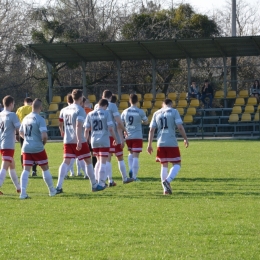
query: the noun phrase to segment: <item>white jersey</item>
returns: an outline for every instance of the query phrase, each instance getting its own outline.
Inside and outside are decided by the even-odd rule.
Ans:
[[[117,140],[116,140],[118,144],[122,142],[121,141],[117,130],[117,124],[115,119],[116,117],[120,117],[120,114],[117,107],[115,103],[113,103],[109,102],[109,104],[107,108],[107,109],[110,113],[113,123],[113,125],[116,137]]]
[[[27,153],[38,153],[44,150],[44,146],[42,141],[42,137],[41,133],[46,132],[47,132],[47,128],[46,126],[45,119],[38,114],[33,112],[30,113],[30,114],[26,116],[23,120],[20,128],[19,131],[24,133],[24,140],[22,148],[22,152]]]
[[[15,130],[20,128],[20,122],[17,116],[14,112],[10,112],[4,109],[0,114],[0,149],[14,149],[15,145]]]
[[[64,127],[64,141],[63,139],[64,144],[69,144],[73,143],[75,144],[77,143],[76,132],[76,123],[77,121],[84,123],[86,116],[85,110],[80,106],[76,104],[72,104],[60,110],[60,114],[59,119],[63,121]],[[80,137],[82,143],[86,142],[86,140],[84,137],[84,132],[82,129],[82,133]]]
[[[127,131],[128,136],[127,139],[143,139],[142,130],[142,121],[145,122],[149,119],[146,116],[144,111],[135,106],[131,106],[123,111],[121,115],[121,118],[124,124]]]
[[[110,147],[109,132],[108,128],[111,126],[113,127],[114,124],[111,117],[110,113],[106,110],[100,109],[98,109],[93,111],[88,114],[84,124],[84,127],[89,128],[91,128],[91,146],[94,148]]]
[[[178,111],[178,110],[168,107],[159,110],[154,113],[152,120],[150,124],[150,128],[156,128],[157,130],[157,147],[177,147],[178,145],[177,140],[175,134],[175,129],[177,125],[182,124],[182,120]]]

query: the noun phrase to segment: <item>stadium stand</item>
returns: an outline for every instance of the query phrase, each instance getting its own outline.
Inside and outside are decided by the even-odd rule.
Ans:
[[[189,107],[186,112],[186,115],[193,115],[191,116],[196,115],[196,108],[194,107]]]
[[[48,110],[46,111],[49,112],[54,112],[58,111],[58,104],[54,104],[52,102],[49,106]]]
[[[182,107],[178,107],[175,109],[177,109],[181,117],[182,116],[184,115],[184,109]]]
[[[179,100],[186,100],[187,96],[187,92],[181,92],[179,95]]]
[[[224,91],[220,90],[218,91],[216,91],[214,97],[216,99],[220,99],[224,98]]]
[[[87,97],[91,104],[92,103],[96,103],[96,95],[88,95]]]
[[[183,121],[185,124],[189,124],[193,123],[193,116],[188,114],[186,114],[183,119]]]
[[[169,92],[171,93],[168,93],[167,98],[171,99],[172,101],[176,101],[177,97],[177,93],[173,92]]]
[[[241,114],[242,112],[242,107],[240,106],[235,106],[232,108],[232,112],[230,113],[235,114]]]
[[[129,107],[128,102],[126,101],[121,101],[119,104],[118,108],[119,110],[123,110]]]
[[[187,100],[179,100],[177,105],[177,109],[178,108],[182,107],[180,108],[186,108],[188,104],[187,105]]]
[[[247,113],[251,114],[255,113],[255,110],[253,105],[246,105],[244,109],[244,113]]]
[[[121,97],[120,102],[123,101],[127,101],[128,103],[129,99],[129,94],[121,94]]]
[[[226,99],[235,99],[236,97],[236,91],[232,90],[229,90],[227,93]]]
[[[239,117],[238,114],[230,114],[228,121],[230,123],[235,123],[239,121]]]
[[[165,94],[163,93],[157,93],[156,96],[155,100],[157,101],[161,101],[165,100]]]
[[[249,93],[248,90],[240,90],[238,96],[241,98],[248,98],[249,97]]]
[[[236,98],[234,105],[235,106],[244,106],[245,105],[245,101],[244,98]]]
[[[157,110],[158,112],[158,108],[152,108],[150,112],[150,114],[152,114],[153,115]]]
[[[143,99],[141,94],[136,94],[138,98],[138,100],[140,103]]]
[[[254,97],[249,97],[247,101],[247,105],[253,105],[253,106],[257,105],[257,99]]]
[[[254,121],[259,121],[259,112],[257,112],[256,114],[255,112]]]
[[[190,102],[189,107],[195,107],[196,108],[200,106],[199,100],[197,99],[192,99]]]
[[[153,94],[149,93],[145,93],[147,94],[144,94],[144,99],[142,100],[147,101],[152,101],[153,99]]]
[[[241,117],[241,122],[250,122],[251,120],[251,114],[247,113],[243,113]]]
[[[157,108],[158,109],[162,108],[162,101],[158,100],[154,102],[153,108]]]
[[[51,104],[55,103],[59,104],[57,103],[61,103],[61,96],[53,96],[51,103]]]
[[[142,109],[145,109],[143,108],[147,109],[151,109],[152,107],[152,102],[148,100],[144,100],[142,105]]]

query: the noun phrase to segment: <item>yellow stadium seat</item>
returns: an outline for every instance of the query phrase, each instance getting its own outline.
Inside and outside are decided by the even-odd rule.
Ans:
[[[244,113],[248,113],[251,114],[255,112],[254,110],[254,106],[252,105],[246,105],[245,108]]]
[[[49,105],[48,112],[56,112],[58,109],[58,104],[53,103]]]
[[[244,98],[236,98],[234,106],[241,106],[245,105],[245,102]]]
[[[180,116],[184,115],[184,109],[182,107],[178,107],[175,109],[177,109],[180,115]]]
[[[162,104],[163,102],[158,100],[156,101],[155,102],[153,108],[157,108],[158,109],[162,108]]]
[[[48,119],[50,120],[55,118],[59,118],[56,116],[56,112],[55,114],[49,114]]]
[[[241,122],[247,122],[251,121],[251,114],[247,113],[243,113],[241,118]]]
[[[150,114],[154,114],[157,110],[158,112],[158,108],[155,108],[151,109],[151,110]]]
[[[257,108],[257,112],[259,112],[260,108],[260,103]]]
[[[193,123],[193,116],[191,115],[186,114],[183,119],[183,121],[185,124],[192,123]]]
[[[153,94],[149,93],[146,93],[144,96],[144,101],[152,101],[153,99]]]
[[[151,113],[148,117],[148,121],[151,122],[153,115]]]
[[[142,95],[140,94],[136,94],[138,98],[139,103],[141,100],[142,102]]]
[[[92,103],[96,103],[96,96],[94,95],[88,95],[87,97],[91,104]]]
[[[51,103],[60,103],[61,101],[61,97],[59,96],[53,96]]]
[[[236,97],[236,92],[237,91],[231,90],[227,92],[227,97],[225,98],[230,99],[235,99]]]
[[[172,99],[170,100],[175,101],[177,98],[177,93],[173,92],[169,93],[168,92],[167,98]]]
[[[157,93],[156,96],[156,98],[154,99],[162,101],[165,100],[165,94],[163,93]]]
[[[249,97],[249,93],[248,90],[241,90],[240,89],[239,94],[238,96],[242,98],[248,98]]]
[[[56,118],[59,118],[60,113],[59,109],[56,113]]]
[[[121,94],[121,98],[120,101],[129,101],[129,94]]]
[[[249,97],[247,101],[247,105],[257,105],[257,99],[254,97]]]
[[[54,127],[60,126],[59,125],[59,119],[55,118],[57,119],[52,119],[50,122],[49,126]]]
[[[181,92],[179,95],[179,100],[185,100],[187,97],[187,92]]]
[[[218,91],[216,91],[214,97],[214,98],[219,99],[224,98],[224,91],[220,90]]]
[[[140,108],[145,112],[146,116],[148,114],[148,110],[146,109]]]
[[[179,100],[177,106],[177,108],[182,107],[182,108],[186,108],[187,106],[187,101],[185,100]]]
[[[45,119],[46,126],[50,125],[49,124],[49,123],[48,119]]]
[[[119,113],[122,114],[122,112],[125,110],[123,109],[118,109]]]
[[[241,114],[242,112],[242,110],[241,106],[234,106],[232,109],[231,115],[232,114]]]
[[[200,103],[199,105],[199,100],[197,99],[192,99],[190,102],[189,107],[199,107]]]
[[[194,107],[189,107],[186,112],[187,115],[195,115],[196,113],[196,108]]]
[[[259,112],[257,112],[256,114],[255,112],[254,121],[259,121]]]
[[[119,109],[123,110],[129,107],[128,102],[126,101],[121,101],[119,104]]]
[[[230,114],[228,122],[231,123],[235,123],[239,121],[239,119],[238,114]]]
[[[145,100],[143,101],[142,110],[143,108],[150,109],[152,106],[152,102],[150,101]]]
[[[67,103],[67,96],[64,96],[63,101],[63,103]]]

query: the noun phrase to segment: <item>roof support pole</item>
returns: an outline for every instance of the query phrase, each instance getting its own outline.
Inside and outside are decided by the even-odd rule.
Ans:
[[[120,60],[116,60],[117,70],[117,76],[118,92],[118,98],[120,101],[121,97],[121,62]]]
[[[52,84],[53,86],[52,79],[52,67],[51,63],[47,62],[46,63],[47,70],[48,82],[48,94],[49,98],[48,96],[49,101],[48,99],[49,104],[51,103],[52,99],[52,86],[53,88]]]
[[[86,85],[87,87],[86,78],[86,62],[84,61],[82,61],[82,80],[83,90],[83,94],[86,98],[87,96],[87,92]]]
[[[155,99],[156,95],[156,60],[154,59],[152,59],[152,89],[153,99]]]
[[[231,57],[231,84],[232,90],[238,91],[237,90],[237,58],[235,57]],[[236,35],[236,0],[232,0],[232,37],[235,37]]]
[[[224,73],[224,77],[223,81],[224,87],[224,107],[226,108],[227,106],[227,102],[226,98],[227,94],[227,58],[225,57],[223,57]]]
[[[187,71],[188,69],[187,73],[187,77],[189,78],[187,78],[188,88],[187,88],[188,90],[191,85],[191,69],[190,71],[191,58],[188,57],[186,58],[187,62]]]

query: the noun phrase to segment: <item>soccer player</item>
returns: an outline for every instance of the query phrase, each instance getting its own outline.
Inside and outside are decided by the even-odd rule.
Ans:
[[[91,132],[91,145],[93,148],[93,152],[95,156],[96,154],[98,167],[97,170],[96,179],[98,179],[98,184],[103,187],[107,186],[105,182],[106,180],[106,164],[109,153],[110,144],[109,133],[110,133],[112,137],[116,140],[116,138],[114,130],[112,118],[108,110],[106,110],[109,104],[106,99],[101,99],[98,104],[99,105],[98,109],[89,113],[84,124],[85,128],[85,138],[88,139],[90,130]]]
[[[82,104],[83,96],[82,90],[74,89],[72,92],[73,104],[70,105],[61,110],[59,118],[60,122],[60,127],[61,135],[64,136],[63,142],[64,144],[64,159],[62,163],[59,168],[59,175],[56,189],[58,194],[63,192],[62,187],[63,183],[69,167],[71,159],[77,157],[81,160],[85,161],[87,165],[87,174],[90,179],[92,186],[92,191],[98,191],[104,189],[97,184],[95,179],[93,167],[91,160],[90,151],[86,140],[84,136],[83,126],[86,116],[85,112],[81,105]]]
[[[35,161],[41,168],[42,170],[43,181],[44,180],[49,190],[49,196],[56,196],[56,190],[53,186],[52,176],[49,170],[48,161],[47,155],[44,148],[48,138],[47,133],[47,129],[45,119],[39,115],[42,108],[42,104],[41,100],[36,98],[32,104],[32,112],[24,118],[20,127],[19,132],[20,136],[25,140],[22,147],[23,157],[23,163],[24,167],[23,171],[21,175],[21,190],[20,199],[25,199],[29,198],[26,192],[28,181],[29,173],[32,166]]]
[[[120,116],[120,114],[117,107],[115,103],[111,103],[112,93],[111,91],[107,90],[106,89],[103,93],[102,97],[103,99],[107,99],[109,103],[107,110],[110,112],[112,119],[114,123],[114,129],[116,136],[116,142],[118,144],[114,146],[114,139],[111,135],[110,138],[110,147],[108,159],[106,165],[106,171],[109,181],[108,187],[112,187],[117,185],[116,184],[113,180],[112,178],[112,174],[111,157],[114,152],[116,156],[118,161],[118,165],[120,172],[122,176],[123,184],[126,184],[131,182],[135,180],[132,178],[128,178],[127,176],[125,163],[123,157],[123,153],[124,143],[125,141],[123,135],[123,131],[126,132],[126,130]]]
[[[166,98],[161,109],[154,113],[152,120],[150,124],[150,128],[148,140],[148,146],[147,150],[150,155],[153,152],[152,143],[155,131],[157,128],[157,152],[156,161],[161,163],[161,177],[162,185],[164,190],[164,194],[172,194],[172,190],[170,184],[177,175],[181,167],[181,157],[177,141],[175,134],[175,130],[176,126],[184,139],[184,142],[186,149],[189,145],[189,143],[184,129],[182,124],[182,120],[177,110],[172,108],[172,100]],[[172,167],[168,174],[168,163],[172,163]]]
[[[4,181],[6,176],[6,172],[9,167],[9,174],[12,181],[16,188],[17,193],[20,193],[21,189],[15,169],[15,163],[13,157],[14,156],[15,140],[19,142],[19,131],[20,123],[18,118],[16,114],[12,111],[14,107],[14,98],[9,95],[3,98],[4,110],[0,114],[0,151],[2,158],[2,163],[0,173],[0,188]],[[0,190],[0,195],[4,195],[3,194]]]
[[[145,112],[137,107],[138,100],[138,96],[135,94],[131,94],[129,100],[131,106],[123,111],[121,115],[121,118],[126,127],[127,135],[126,142],[129,150],[128,161],[130,172],[129,170],[129,175],[135,179],[135,181],[140,181],[137,177],[139,166],[139,153],[142,152],[143,141],[142,128],[142,123],[146,125],[148,124],[148,119],[145,114]]]
[[[23,106],[18,108],[16,112],[17,115],[21,123],[24,118],[24,117],[32,112],[32,102],[33,102],[32,98],[28,97],[27,96],[24,100],[24,104]],[[34,163],[32,169],[32,176],[37,176],[37,163],[36,165],[34,161]],[[21,136],[20,138],[20,143],[22,149],[24,139]],[[23,156],[21,152],[21,163],[23,167]]]

